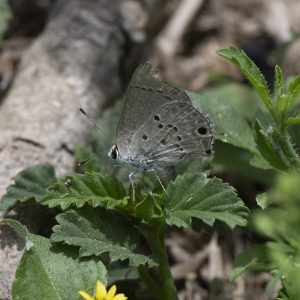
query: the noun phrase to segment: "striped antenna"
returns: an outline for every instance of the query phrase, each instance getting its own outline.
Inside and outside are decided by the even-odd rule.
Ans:
[[[77,163],[77,166],[80,167],[96,156],[95,154],[91,155],[90,157],[83,161]]]
[[[79,111],[90,120],[93,124],[99,131],[105,135],[106,135],[105,133],[96,122],[89,114],[87,114],[85,110],[81,108],[79,108]]]

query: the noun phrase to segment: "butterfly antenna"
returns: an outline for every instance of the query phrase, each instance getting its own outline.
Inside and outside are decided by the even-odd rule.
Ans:
[[[98,125],[94,119],[88,114],[87,114],[85,110],[81,108],[79,108],[79,111],[90,120],[93,124],[99,131],[105,135],[106,135],[102,128]]]
[[[80,167],[96,156],[95,154],[91,155],[90,157],[83,161],[77,163],[77,166]]]

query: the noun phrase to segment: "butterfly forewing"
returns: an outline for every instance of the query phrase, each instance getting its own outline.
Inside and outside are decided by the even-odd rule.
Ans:
[[[212,148],[213,136],[212,127],[207,117],[197,110],[192,104],[187,94],[162,82],[155,74],[150,64],[146,63],[138,68],[135,72],[130,82],[126,95],[123,109],[118,126],[117,137],[117,144],[121,160],[127,161],[132,164],[146,169],[163,167],[173,165],[185,158],[196,156],[206,156],[212,154]]]
[[[183,102],[190,101],[187,95],[178,89],[172,87],[160,80],[153,70],[152,66],[148,62],[146,64],[139,66],[133,75],[128,87],[125,98],[124,105],[119,122],[117,132],[117,143],[120,153],[124,156],[129,156],[128,149],[132,136],[135,132],[148,118],[151,111],[173,101]]]

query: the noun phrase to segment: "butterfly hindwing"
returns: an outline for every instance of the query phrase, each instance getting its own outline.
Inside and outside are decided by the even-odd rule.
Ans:
[[[130,142],[129,149],[131,156],[135,160],[140,161],[148,168],[160,166],[166,166],[175,164],[185,158],[197,156],[209,156],[212,152],[212,147],[213,137],[212,126],[207,118],[189,103],[173,101],[164,105],[149,116],[147,120],[143,123],[132,137]]]

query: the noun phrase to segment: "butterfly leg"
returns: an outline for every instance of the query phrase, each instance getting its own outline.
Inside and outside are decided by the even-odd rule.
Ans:
[[[132,194],[133,204],[135,201],[135,190],[133,178],[134,177],[136,173],[135,172],[131,172],[129,175],[129,179],[132,189]]]
[[[155,169],[151,169],[151,171],[153,171],[157,179],[163,190],[166,195],[167,195],[167,192],[158,174]]]

